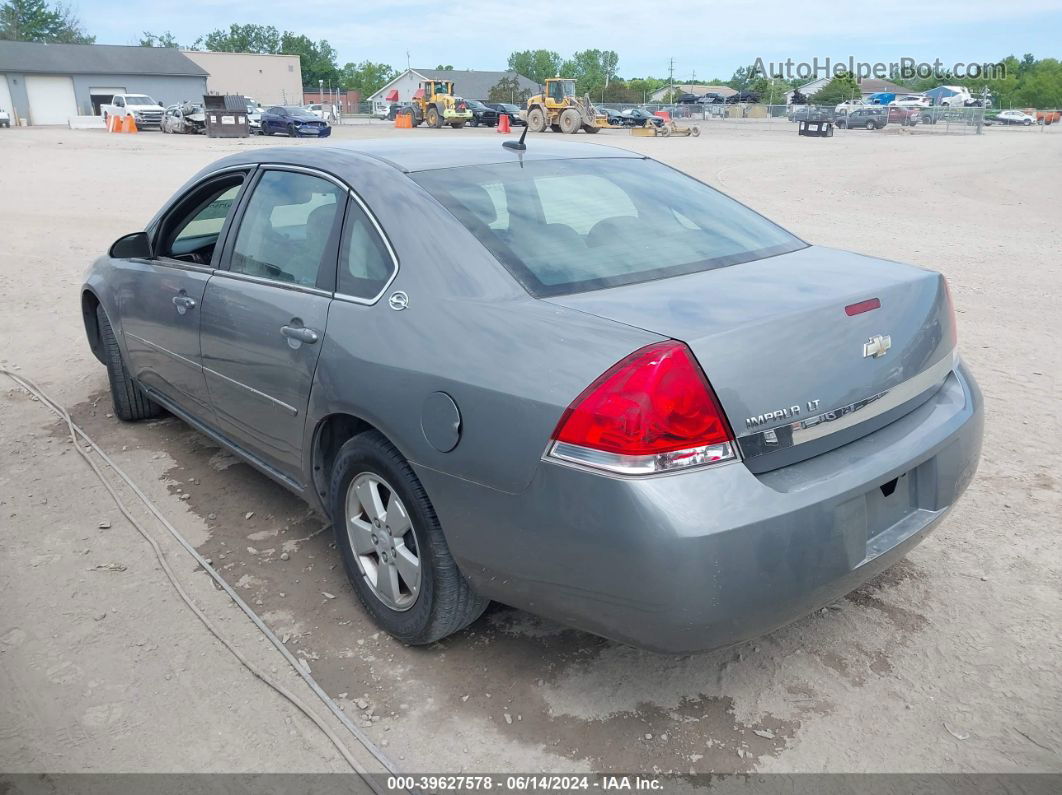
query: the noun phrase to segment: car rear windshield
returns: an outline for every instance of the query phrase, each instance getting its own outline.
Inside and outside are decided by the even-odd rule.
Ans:
[[[804,248],[805,243],[740,203],[663,164],[639,157],[533,161],[417,172],[410,176],[437,199],[536,297],[563,295],[665,278],[752,261]]]

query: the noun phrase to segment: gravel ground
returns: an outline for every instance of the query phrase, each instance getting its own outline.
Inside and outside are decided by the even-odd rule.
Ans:
[[[41,383],[156,498],[175,524],[223,571],[326,688],[406,770],[941,771],[1062,771],[1062,551],[1062,440],[1058,420],[1060,356],[1056,338],[1062,248],[1058,209],[1062,204],[1062,129],[992,129],[980,137],[838,131],[834,139],[799,139],[791,125],[708,124],[700,139],[637,139],[606,131],[593,140],[648,152],[735,196],[812,242],[933,267],[948,275],[959,314],[961,350],[984,390],[987,416],[984,456],[977,479],[945,523],[904,561],[831,608],[749,644],[714,653],[673,658],[643,653],[497,605],[470,630],[427,649],[407,649],[374,630],[358,609],[319,515],[173,418],[126,426],[111,418],[105,374],[84,343],[77,296],[83,270],[119,234],[138,229],[193,171],[228,152],[268,142],[38,129],[4,130],[0,136],[0,340],[0,362]],[[0,392],[0,688],[0,770],[334,770],[343,768],[330,744],[284,702],[242,670],[178,601],[143,540],[119,516],[44,407],[6,381]],[[246,648],[285,677],[284,664],[175,548],[171,558],[198,600]],[[353,125],[335,131],[343,139],[393,135],[498,135],[486,130],[396,131],[385,125]],[[319,142],[273,140],[268,144],[314,146]]]

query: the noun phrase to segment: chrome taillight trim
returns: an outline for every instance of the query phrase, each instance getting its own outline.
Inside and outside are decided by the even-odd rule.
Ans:
[[[736,448],[732,442],[701,446],[672,452],[637,456],[618,454],[553,440],[546,454],[547,458],[590,469],[628,476],[643,476],[665,474],[690,470],[738,459]]]

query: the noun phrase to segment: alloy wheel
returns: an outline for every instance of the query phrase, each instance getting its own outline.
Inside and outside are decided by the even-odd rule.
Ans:
[[[422,572],[420,552],[409,514],[398,495],[390,485],[376,474],[364,472],[353,478],[348,488],[346,498],[346,526],[348,538],[361,574],[372,593],[386,606],[400,612],[410,609],[415,603],[421,587]]]

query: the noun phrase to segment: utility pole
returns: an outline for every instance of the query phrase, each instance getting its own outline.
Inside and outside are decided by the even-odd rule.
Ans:
[[[674,59],[672,56],[669,60],[669,97],[672,103],[674,100]]]
[[[410,70],[410,53],[407,49],[406,53],[407,59],[407,71]]]

